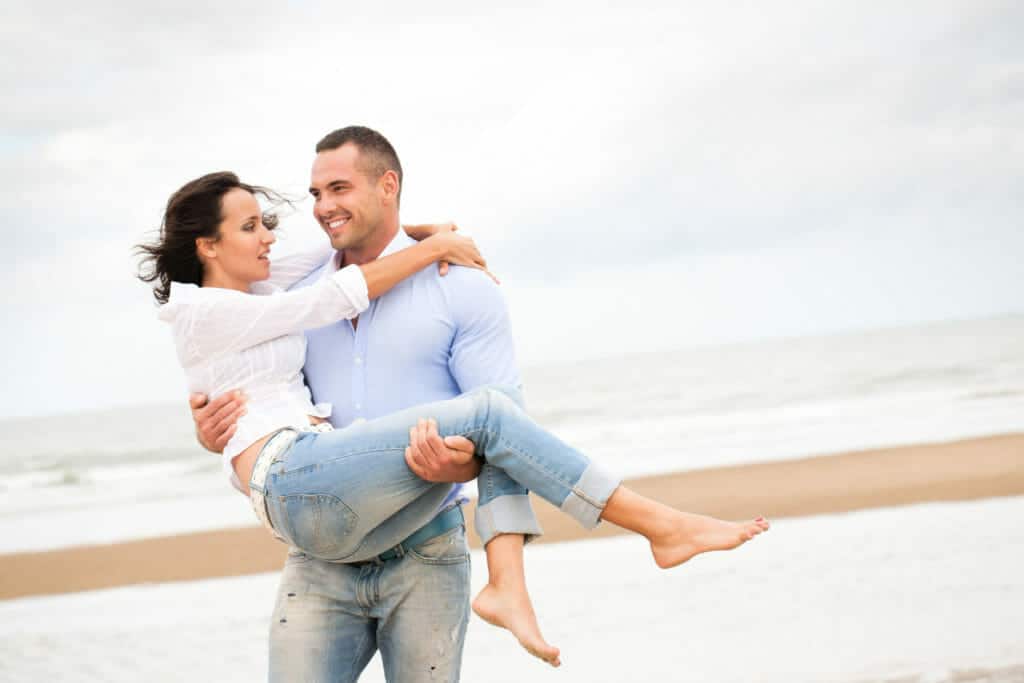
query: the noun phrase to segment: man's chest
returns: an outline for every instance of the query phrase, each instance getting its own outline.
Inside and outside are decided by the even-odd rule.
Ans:
[[[307,351],[304,372],[315,401],[334,403],[334,424],[340,427],[358,417],[369,419],[422,402],[447,398],[459,392],[448,365],[453,340],[457,331],[438,292],[415,278],[404,283],[373,303],[360,317],[357,326],[346,320],[307,332]]]

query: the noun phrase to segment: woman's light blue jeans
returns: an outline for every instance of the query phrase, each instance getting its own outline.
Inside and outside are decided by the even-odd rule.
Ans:
[[[435,418],[441,436],[462,435],[474,442],[477,455],[486,460],[478,480],[479,497],[476,521],[483,542],[489,541],[495,528],[505,528],[508,496],[523,496],[528,488],[588,528],[596,527],[606,502],[621,480],[598,469],[588,458],[536,424],[520,407],[518,390],[486,386],[446,401],[421,405],[380,418],[326,433],[301,433],[292,446],[271,466],[264,489],[271,524],[290,544],[312,556],[326,561],[352,563],[368,560],[388,550],[433,519],[451,486],[428,482],[415,475],[405,463],[404,452],[409,443],[409,430],[419,418]]]

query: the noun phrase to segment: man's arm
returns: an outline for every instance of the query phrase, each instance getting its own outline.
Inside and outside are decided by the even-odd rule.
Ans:
[[[449,368],[462,393],[486,385],[520,386],[521,382],[515,357],[511,326],[505,301],[497,285],[481,273],[472,273],[466,268],[456,268],[443,284],[456,331],[449,354]],[[410,430],[410,446],[406,451],[406,461],[412,471],[425,480],[435,482],[463,482],[475,477],[479,471],[480,461],[476,458],[467,465],[458,465],[465,460],[465,453],[473,450],[472,442],[462,437],[439,437],[431,420],[423,427],[418,425]],[[472,476],[468,476],[469,466],[473,467]]]
[[[442,285],[446,291],[450,310],[456,329],[449,356],[449,368],[461,391],[466,392],[487,385],[498,385],[520,388],[521,380],[515,353],[511,324],[506,301],[500,288],[483,273],[457,267]]]

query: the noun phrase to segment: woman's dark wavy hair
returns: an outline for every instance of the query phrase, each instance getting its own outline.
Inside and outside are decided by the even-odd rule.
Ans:
[[[155,242],[136,245],[136,254],[141,255],[138,278],[146,283],[154,283],[154,297],[159,304],[168,303],[171,281],[201,285],[203,277],[203,267],[196,250],[196,238],[219,238],[219,225],[223,221],[222,200],[227,193],[236,188],[267,199],[271,204],[289,203],[287,199],[270,189],[241,182],[236,174],[229,172],[214,172],[188,182],[170,197],[166,206],[158,238]],[[270,212],[263,215],[264,225],[271,229],[277,227],[278,217]]]

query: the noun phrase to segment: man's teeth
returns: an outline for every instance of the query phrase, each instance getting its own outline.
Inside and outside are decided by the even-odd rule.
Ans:
[[[332,229],[340,227],[346,223],[348,219],[344,218],[345,219],[337,219],[329,222],[328,227]]]

